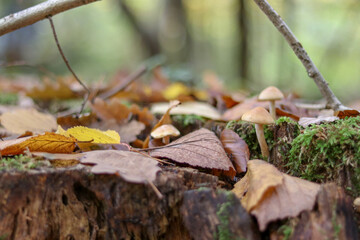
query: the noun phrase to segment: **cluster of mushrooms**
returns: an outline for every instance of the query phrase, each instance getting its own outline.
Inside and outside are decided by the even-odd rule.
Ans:
[[[268,146],[265,140],[263,125],[273,124],[276,119],[276,114],[275,101],[283,99],[284,97],[283,93],[276,87],[270,86],[262,91],[259,95],[258,98],[259,101],[269,101],[269,113],[265,108],[261,107],[257,107],[243,114],[241,120],[256,124],[255,125],[256,133],[257,137],[261,150],[262,155],[267,158],[269,158],[269,153]],[[169,144],[171,136],[179,136],[180,132],[171,124],[166,124],[157,128],[151,132],[151,136],[155,139],[162,139],[163,144]]]
[[[269,158],[269,152],[267,144],[265,138],[264,134],[263,125],[273,124],[276,119],[276,114],[275,101],[280,100],[284,97],[283,93],[276,87],[270,86],[262,91],[258,97],[258,101],[269,101],[270,104],[269,107],[270,114],[266,109],[262,107],[257,107],[243,114],[241,120],[256,124],[255,125],[256,133],[257,137],[261,150],[262,156]]]

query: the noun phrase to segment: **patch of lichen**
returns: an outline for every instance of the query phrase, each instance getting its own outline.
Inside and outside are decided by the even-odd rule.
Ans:
[[[257,138],[254,124],[249,123],[244,121],[231,121],[227,124],[226,128],[233,130],[235,132],[248,144],[250,152],[250,159],[265,159],[261,154],[261,150]],[[291,120],[287,117],[281,117],[272,125],[264,125],[264,135],[270,151],[274,148],[275,144],[281,144],[281,139],[274,139],[274,133],[276,127],[284,123],[290,123],[296,125],[294,134],[299,134],[299,128],[297,123]],[[288,144],[287,142],[283,144]]]
[[[322,182],[333,180],[339,180],[341,174],[347,171],[346,175],[351,179],[351,185],[345,187],[352,187],[352,191],[356,193],[360,193],[360,171],[359,167],[360,155],[360,117],[354,117],[329,123],[311,126],[304,129],[302,133],[295,138],[292,143],[292,147],[288,154],[288,162],[287,166],[291,174],[297,176],[313,181]]]
[[[0,159],[0,171],[4,170],[7,171],[25,171],[35,169],[46,166],[46,168],[49,164],[48,165],[46,161],[39,161],[36,159],[26,155],[20,155],[9,157],[5,157]]]

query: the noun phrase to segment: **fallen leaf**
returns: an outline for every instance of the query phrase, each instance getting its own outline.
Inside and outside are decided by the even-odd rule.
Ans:
[[[79,141],[95,143],[106,144],[116,144],[120,143],[120,138],[119,134],[115,131],[111,130],[103,131],[97,129],[89,128],[81,126],[74,127],[67,130],[66,131],[59,126],[57,132],[58,133],[65,136],[71,136],[78,140]]]
[[[61,126],[63,127],[61,128],[67,129],[76,126],[85,126],[90,127],[92,123],[96,121],[96,115],[92,113],[90,114],[84,114],[80,116],[72,115],[62,116],[57,118],[57,124]]]
[[[226,171],[230,171],[230,175],[234,174],[235,170],[230,160],[227,156],[219,139],[215,135],[214,133],[206,129],[203,128],[193,132],[180,138],[169,144],[164,148],[152,150],[149,154],[153,157],[162,158],[166,158],[178,163],[187,164],[193,167],[197,167],[209,169],[221,170]]]
[[[55,81],[51,81],[50,79],[46,78],[45,77],[42,84],[34,87],[29,90],[27,90],[26,95],[32,98],[45,100],[54,99],[67,99],[76,97],[76,96],[72,88],[73,80],[74,79],[66,78],[59,78]]]
[[[130,122],[120,125],[117,130],[116,128],[117,131],[121,137],[121,142],[124,143],[129,143],[134,141],[138,138],[135,137],[140,134],[145,128],[145,125],[141,122],[134,120],[131,121]]]
[[[22,134],[27,131],[30,131],[34,133],[42,133],[47,131],[49,132],[55,130],[57,127],[56,119],[50,114],[41,113],[34,109],[18,109],[13,111],[7,112],[1,115],[0,120],[2,125],[8,130],[14,133],[18,134]]]
[[[333,122],[339,119],[338,117],[332,116],[331,117],[325,116],[320,116],[316,118],[307,117],[303,117],[299,119],[298,124],[305,128],[310,125],[313,124],[315,124],[316,125],[324,122],[329,123],[329,122]]]
[[[248,111],[256,107],[261,106],[265,108],[268,107],[269,104],[266,102],[259,102],[257,101],[257,97],[252,97],[254,98],[247,99],[231,108],[224,112],[224,113],[221,118],[226,121],[236,120],[240,120],[243,114]]]
[[[86,152],[80,160],[82,164],[90,164],[94,165],[91,170],[93,173],[100,174],[118,174],[124,179],[129,182],[138,183],[147,183],[148,181],[153,182],[156,178],[156,173],[162,169],[157,166],[158,162],[150,157],[138,153],[126,151],[106,150],[99,151]]]
[[[35,152],[31,154],[34,157],[49,160],[52,166],[55,167],[69,167],[77,165],[80,161],[80,157],[81,158],[83,154],[81,153],[71,154],[55,153],[39,152]]]
[[[239,182],[235,184],[233,191],[241,200],[242,204],[248,212],[255,216],[259,224],[260,230],[264,231],[269,222],[282,219],[289,217],[296,217],[302,210],[310,210],[313,208],[320,185],[298,178],[290,176],[279,171],[272,165],[262,160],[252,160],[248,162],[248,173]]]
[[[181,95],[189,95],[191,92],[191,90],[186,86],[182,83],[178,82],[174,82],[176,83],[173,83],[167,87],[165,89],[163,92],[163,96],[164,96],[166,100],[173,100],[177,98]]]
[[[344,119],[346,117],[355,117],[360,115],[360,112],[356,110],[353,109],[349,110],[339,111],[335,112],[335,116],[339,117],[340,119]]]
[[[201,116],[214,120],[219,120],[221,117],[220,113],[213,107],[210,104],[201,102],[187,102],[183,103],[179,106],[171,111],[170,115],[181,114],[194,114],[200,116]],[[157,103],[152,105],[151,110],[152,113],[157,113],[164,114],[170,105],[166,103]]]
[[[67,137],[59,134],[51,133],[45,133],[44,135],[40,135],[32,137],[29,137],[12,140],[0,141],[0,152],[1,156],[16,155],[24,153],[27,149],[31,152],[37,152],[60,153],[70,153],[74,151],[75,147],[76,139],[72,137]]]
[[[127,122],[130,111],[128,107],[126,105],[122,104],[120,99],[114,98],[110,99],[109,101],[105,101],[100,98],[95,98],[94,103],[90,105],[93,111],[101,120],[105,121],[111,119],[115,119],[117,122],[122,123]]]
[[[220,138],[221,142],[222,143],[227,154],[230,155],[230,158],[234,164],[235,167],[238,174],[239,173],[246,172],[247,166],[247,162],[249,161],[250,155],[250,154],[248,146],[244,140],[237,134],[233,131],[229,129],[224,129],[221,134]]]

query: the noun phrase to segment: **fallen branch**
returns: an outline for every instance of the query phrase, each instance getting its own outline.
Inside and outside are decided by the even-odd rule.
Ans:
[[[304,66],[307,72],[309,77],[312,78],[318,87],[321,93],[327,102],[327,107],[332,109],[335,111],[340,111],[349,109],[340,102],[329,87],[328,84],[315,65],[310,58],[305,50],[301,44],[297,39],[290,29],[275,10],[271,6],[266,0],[254,0],[259,7],[265,14],[273,24],[284,37],[296,55]]]
[[[0,19],[0,36],[5,34],[35,23],[39,21],[44,19],[49,16],[53,16],[57,14],[73,8],[77,7],[94,2],[98,1],[100,0],[49,0],[44,2],[24,10],[16,13],[12,14]]]

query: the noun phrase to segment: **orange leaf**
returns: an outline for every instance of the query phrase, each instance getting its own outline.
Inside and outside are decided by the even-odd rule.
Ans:
[[[38,136],[19,139],[4,141],[0,142],[0,154],[3,156],[22,154],[27,149],[31,152],[37,152],[60,153],[71,153],[75,148],[76,139],[72,137],[66,137],[58,134],[52,133],[46,133]]]
[[[351,110],[337,111],[335,114],[335,116],[339,117],[340,119],[344,119],[346,117],[355,117],[360,115],[359,111],[353,109]]]

